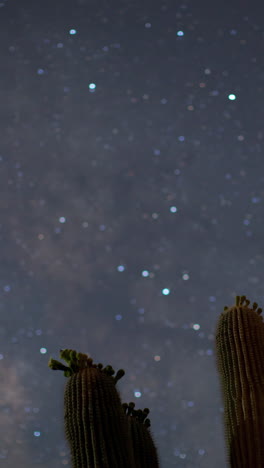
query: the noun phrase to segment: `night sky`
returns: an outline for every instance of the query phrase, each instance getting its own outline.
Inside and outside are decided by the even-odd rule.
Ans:
[[[162,468],[227,468],[225,449],[222,401],[215,357],[214,336],[217,320],[225,305],[233,305],[236,295],[244,294],[263,308],[264,234],[263,88],[264,84],[263,39],[263,3],[233,2],[150,0],[79,0],[25,1],[0,0],[1,99],[0,180],[1,184],[0,211],[1,261],[0,370],[1,374],[0,463],[2,467],[55,468],[71,465],[63,424],[63,393],[66,380],[61,372],[54,372],[47,367],[50,356],[58,360],[60,348],[70,348],[90,354],[94,360],[127,372],[117,385],[123,402],[135,401],[137,408],[150,407],[151,430],[158,449]]]

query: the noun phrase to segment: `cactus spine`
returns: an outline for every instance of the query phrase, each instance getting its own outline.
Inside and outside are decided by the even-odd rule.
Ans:
[[[217,366],[220,377],[221,387],[224,405],[224,411],[225,433],[229,465],[233,468],[264,468],[264,325],[262,316],[260,315],[262,311],[256,302],[249,308],[250,301],[244,296],[237,296],[235,306],[225,308],[219,319],[216,330],[216,354]]]
[[[73,468],[158,468],[158,456],[148,428],[150,424],[149,420],[145,420],[149,410],[134,410],[134,403],[126,404],[121,404],[120,396],[116,388],[117,382],[125,373],[121,368],[114,377],[115,372],[111,366],[104,367],[101,363],[96,365],[88,355],[68,349],[60,350],[60,357],[66,361],[68,366],[64,365],[60,362],[51,358],[48,366],[54,370],[62,370],[69,379],[66,384],[64,396],[64,417],[66,437],[70,445]]]

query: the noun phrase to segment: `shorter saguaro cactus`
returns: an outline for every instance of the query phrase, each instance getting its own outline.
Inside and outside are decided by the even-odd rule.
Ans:
[[[67,362],[68,367],[58,361],[51,358],[49,362],[49,367],[54,370],[63,370],[65,376],[69,378],[65,388],[64,399],[64,417],[66,437],[70,445],[73,468],[158,468],[158,458],[152,437],[149,430],[150,421],[145,419],[149,410],[135,410],[133,401],[128,405],[122,403],[115,384],[126,373],[121,368],[114,377],[115,372],[110,365],[103,367],[102,363],[94,364],[92,359],[85,354],[68,349],[60,350],[60,357]]]
[[[135,410],[135,402],[130,402],[129,404],[125,403],[122,405],[127,416],[127,423],[128,421],[130,435],[132,439],[133,449],[135,460],[136,466],[142,468],[159,468],[159,463],[157,450],[154,443],[153,438],[150,432],[150,421],[147,417],[150,411],[148,408]]]
[[[223,313],[220,315],[216,330],[216,353],[217,365],[220,377],[222,394],[224,403],[224,414],[225,432],[229,465],[233,468],[264,468],[264,326],[262,312],[257,303],[253,303],[252,307],[249,306],[250,302],[245,296],[237,296],[235,305],[231,307],[225,307]]]

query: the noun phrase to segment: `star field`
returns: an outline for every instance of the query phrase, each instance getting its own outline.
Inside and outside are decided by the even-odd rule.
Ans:
[[[214,337],[216,322],[225,305],[232,305],[237,294],[245,294],[263,306],[263,199],[264,195],[263,130],[263,30],[259,8],[242,2],[220,5],[193,1],[112,1],[74,0],[38,2],[2,0],[0,4],[1,65],[0,110],[1,139],[0,150],[1,191],[0,360],[1,383],[0,458],[2,467],[70,467],[70,454],[63,430],[63,377],[48,368],[49,356],[57,359],[60,348],[71,348],[91,355],[94,361],[125,369],[126,374],[118,385],[123,401],[135,401],[137,408],[150,407],[151,432],[158,448],[162,468],[222,468],[226,465],[222,402],[215,362]]]

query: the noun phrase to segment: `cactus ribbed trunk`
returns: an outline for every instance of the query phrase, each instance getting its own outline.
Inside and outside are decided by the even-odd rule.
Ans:
[[[134,468],[133,455],[132,446],[129,439],[127,424],[122,410],[120,398],[111,377],[103,373],[99,369],[90,367],[83,369],[71,376],[66,385],[64,397],[64,407],[65,433],[71,447],[73,466],[75,468],[108,468],[125,466],[123,467]]]
[[[218,321],[216,332],[216,356],[224,405],[224,412],[225,432],[229,463],[232,468],[264,468],[264,328],[263,319],[260,314],[262,311],[255,302],[250,309],[250,301],[244,296],[237,296],[236,303],[233,307],[225,308]]]
[[[102,364],[95,365],[88,356],[72,350],[62,350],[61,357],[67,361],[69,367],[65,366],[58,361],[51,359],[48,365],[55,370],[64,370],[64,375],[70,378],[66,384],[64,396],[64,416],[66,437],[69,443],[71,451],[73,468],[135,468],[132,441],[130,437],[127,421],[116,386],[117,380],[125,373],[121,369],[113,378],[114,371],[110,365],[103,368]]]

